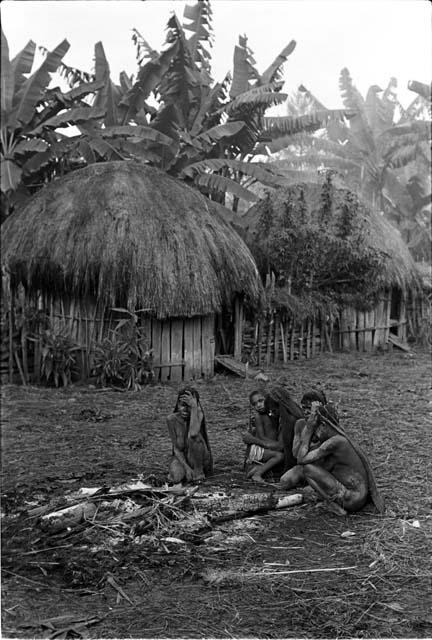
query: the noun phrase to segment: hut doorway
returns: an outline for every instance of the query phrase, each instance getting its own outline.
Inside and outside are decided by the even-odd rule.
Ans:
[[[402,341],[406,341],[406,306],[405,299],[400,288],[393,288],[391,294],[390,324],[390,333],[396,336]]]
[[[236,298],[231,309],[223,308],[221,313],[217,314],[216,321],[216,326],[215,355],[230,355],[240,360],[241,356],[243,335],[244,315],[242,299]]]

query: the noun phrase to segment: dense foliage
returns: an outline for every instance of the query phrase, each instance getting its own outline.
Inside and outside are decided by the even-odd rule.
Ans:
[[[35,45],[32,41],[10,62],[6,38],[2,35],[2,65],[5,71],[6,99],[1,101],[4,119],[2,159],[8,179],[2,182],[2,192],[4,215],[11,213],[17,195],[26,183],[30,167],[33,174],[32,188],[39,188],[46,180],[78,166],[101,161],[134,158],[164,169],[172,175],[192,183],[211,198],[224,202],[226,193],[232,194],[234,209],[239,200],[256,201],[257,195],[247,187],[254,181],[273,186],[285,182],[273,166],[253,161],[261,143],[296,131],[316,129],[329,119],[343,117],[343,112],[324,109],[307,119],[294,117],[269,118],[265,115],[268,108],[284,102],[287,97],[282,91],[282,66],[296,47],[295,41],[290,41],[264,72],[259,73],[246,37],[242,35],[234,50],[233,69],[220,83],[211,78],[212,14],[210,2],[206,0],[185,7],[182,25],[174,13],[168,20],[166,42],[160,51],[155,50],[135,28],[132,37],[137,53],[138,71],[135,78],[121,72],[119,85],[111,79],[109,64],[101,42],[95,43],[94,74],[81,72],[64,64],[62,59],[69,47],[66,40],[52,53],[40,46],[46,58],[40,69],[26,78],[32,67]],[[23,83],[32,87],[31,97],[25,93],[27,120],[13,116],[15,105],[13,97]],[[72,90],[65,94],[58,89],[47,89],[54,71],[60,72],[70,84]],[[22,161],[14,147],[19,142],[25,144],[25,150],[32,153],[31,165]],[[59,132],[59,128],[76,126],[67,138]],[[16,132],[10,124],[17,123]]]
[[[374,248],[368,240],[368,222],[366,211],[355,194],[347,190],[335,189],[332,184],[331,175],[327,175],[321,186],[317,188],[313,185],[301,184],[278,190],[268,195],[258,206],[258,221],[255,231],[251,234],[250,243],[263,277],[274,272],[276,285],[272,293],[277,305],[291,307],[301,299],[305,305],[332,303],[352,304],[358,307],[367,307],[376,301],[380,288],[380,280],[385,269],[386,257],[382,251]]]

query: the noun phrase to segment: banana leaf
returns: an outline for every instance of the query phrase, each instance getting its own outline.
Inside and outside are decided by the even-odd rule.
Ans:
[[[121,92],[112,81],[110,77],[110,68],[101,42],[95,43],[95,76],[96,82],[102,83],[101,89],[97,92],[93,106],[104,110],[105,114],[104,122],[106,126],[113,126],[119,124],[118,104],[123,96]]]
[[[42,64],[25,82],[16,97],[17,101],[17,105],[11,114],[8,120],[9,125],[19,123],[25,124],[29,123],[34,115],[35,107],[43,94],[51,79],[51,73],[56,71],[62,59],[67,52],[70,46],[67,40],[63,40],[51,53],[50,51]]]
[[[281,52],[272,63],[261,76],[261,83],[264,84],[271,82],[278,79],[281,74],[281,68],[286,61],[289,56],[294,50],[296,46],[296,41],[292,39],[289,43]]]
[[[287,94],[277,91],[274,84],[269,84],[247,90],[238,95],[230,102],[222,107],[220,110],[226,112],[227,114],[231,114],[243,107],[260,107],[267,108],[274,105],[283,103],[287,98]]]
[[[209,171],[217,172],[223,169],[229,169],[240,172],[255,178],[264,184],[274,185],[280,185],[280,174],[277,173],[277,168],[274,168],[269,165],[263,165],[259,163],[254,163],[242,162],[237,160],[221,159],[209,159],[191,164],[184,168],[182,172],[183,176],[189,177],[193,177],[197,174],[205,173]]]
[[[120,137],[124,137],[133,138],[136,142],[144,140],[151,141],[163,145],[171,147],[175,142],[172,138],[164,134],[153,128],[144,126],[123,125],[117,126],[107,127],[99,131],[99,135],[103,138]]]
[[[125,123],[131,120],[134,116],[144,105],[146,100],[150,94],[160,83],[162,79],[167,72],[172,60],[177,53],[179,46],[178,40],[175,40],[173,44],[156,58],[151,60],[141,67],[138,73],[137,79],[131,90],[120,100],[120,105],[125,107],[122,122]]]
[[[431,100],[431,85],[426,84],[421,82],[412,80],[408,82],[408,89],[416,93],[420,96],[426,100],[430,102]]]
[[[314,131],[325,127],[328,122],[335,119],[342,120],[350,113],[344,110],[334,109],[336,110],[329,110],[317,111],[313,113],[300,116],[294,116],[264,117],[263,136],[267,135],[271,138],[273,138],[291,135],[301,132]]]
[[[200,139],[200,138],[208,142],[218,141],[226,137],[230,137],[237,134],[245,125],[245,123],[241,121],[233,121],[228,123],[224,124],[217,125],[200,134],[197,138]]]
[[[16,190],[21,180],[22,173],[22,169],[14,162],[12,160],[6,159],[2,156],[0,161],[1,167],[0,166],[1,176],[1,191],[5,193]]]
[[[22,154],[39,152],[46,151],[49,145],[45,140],[38,138],[23,140],[18,143],[14,149],[14,154],[18,155]]]
[[[9,53],[8,42],[1,28],[1,106],[2,122],[11,109],[14,90],[14,84],[15,84],[13,68],[9,58]]]
[[[66,111],[46,120],[31,131],[32,135],[40,134],[45,129],[54,129],[67,126],[71,126],[87,122],[90,120],[97,120],[103,118],[105,114],[105,110],[100,108],[86,107],[78,107]]]
[[[242,186],[237,182],[227,177],[216,174],[203,173],[194,177],[194,182],[199,186],[203,186],[209,189],[224,193],[228,192],[239,198],[243,199],[250,202],[254,202],[258,199],[257,195]]]

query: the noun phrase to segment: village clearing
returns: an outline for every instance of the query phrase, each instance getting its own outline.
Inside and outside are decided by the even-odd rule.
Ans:
[[[178,529],[172,512],[186,509],[186,496],[162,494],[171,446],[164,420],[175,404],[176,388],[171,385],[151,385],[136,393],[77,386],[60,389],[4,385],[2,409],[2,637],[19,638],[241,638],[428,637],[432,636],[432,494],[431,429],[427,419],[430,384],[430,355],[415,348],[411,353],[329,354],[266,371],[271,383],[284,383],[297,399],[311,386],[322,388],[339,405],[342,425],[368,453],[386,501],[386,514],[378,515],[371,506],[352,516],[342,517],[332,514],[306,490],[303,502],[285,509],[269,509],[184,532]],[[275,486],[257,486],[245,481],[243,470],[244,448],[240,436],[249,419],[248,395],[258,382],[221,374],[207,382],[198,382],[215,461],[215,474],[196,489],[202,494],[241,495],[276,491]],[[145,513],[143,531],[120,523],[138,495],[122,493],[115,504],[122,515],[117,524],[92,514],[87,521],[56,532],[42,527],[42,514],[66,506],[66,499],[84,488],[102,488],[102,492],[139,480],[153,488],[143,497]]]

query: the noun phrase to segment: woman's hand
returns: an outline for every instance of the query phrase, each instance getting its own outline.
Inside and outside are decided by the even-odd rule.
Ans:
[[[180,396],[179,400],[188,406],[192,408],[193,407],[197,407],[198,405],[196,397],[189,391],[185,391],[185,393]]]

